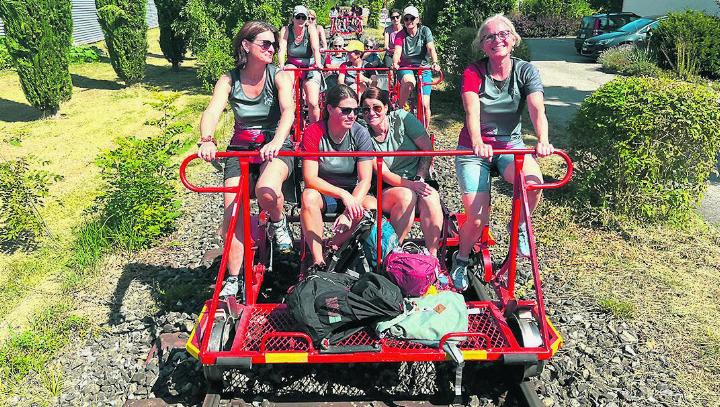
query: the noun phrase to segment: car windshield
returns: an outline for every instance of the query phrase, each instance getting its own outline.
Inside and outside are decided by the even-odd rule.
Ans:
[[[639,30],[645,26],[653,21],[653,20],[642,18],[626,24],[618,29],[617,31],[629,33],[635,32]]]
[[[589,28],[594,20],[594,18],[590,16],[586,16],[588,17],[583,17],[581,24],[581,28]]]

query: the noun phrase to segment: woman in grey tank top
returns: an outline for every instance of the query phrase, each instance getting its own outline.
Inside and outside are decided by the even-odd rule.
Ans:
[[[309,67],[322,68],[322,62],[320,51],[319,35],[316,27],[307,23],[309,12],[306,7],[299,5],[293,9],[292,23],[281,28],[278,56],[278,62],[281,69],[297,67]],[[320,120],[320,112],[319,97],[321,89],[321,81],[322,77],[320,71],[309,71],[304,77],[303,90],[308,108],[310,123]]]
[[[279,249],[292,250],[292,243],[283,208],[282,184],[288,177],[294,166],[291,157],[277,157],[280,149],[288,149],[287,142],[294,119],[294,106],[292,94],[293,77],[291,73],[279,71],[272,64],[277,42],[277,30],[265,22],[251,21],[244,24],[234,39],[234,53],[237,67],[229,73],[222,76],[216,83],[211,101],[202,116],[200,126],[201,134],[198,155],[207,161],[214,160],[217,149],[214,133],[225,106],[230,102],[235,118],[235,133],[231,142],[252,149],[261,144],[259,164],[251,164],[251,173],[255,170],[260,173],[254,187],[258,204],[270,217],[270,226]],[[224,298],[237,295],[239,288],[243,288],[241,269],[243,265],[244,244],[243,239],[243,220],[240,216],[232,239],[229,254],[226,278],[220,295]],[[240,173],[237,159],[228,159],[225,165],[225,186],[238,186]],[[226,193],[224,197],[225,213],[222,236],[226,234],[236,194]]]

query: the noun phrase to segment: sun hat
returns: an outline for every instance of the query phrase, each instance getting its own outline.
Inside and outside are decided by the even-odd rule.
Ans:
[[[350,40],[345,48],[346,51],[351,51],[349,52],[355,51],[359,51],[363,52],[365,51],[365,47],[363,43],[361,41],[357,40]]]
[[[294,7],[293,12],[293,16],[301,14],[307,16],[309,15],[308,9],[304,6],[302,5],[298,5]]]

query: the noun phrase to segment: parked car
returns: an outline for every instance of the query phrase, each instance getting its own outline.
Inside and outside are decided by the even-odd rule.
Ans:
[[[626,44],[633,44],[640,45],[645,44],[649,38],[649,33],[659,25],[660,21],[667,16],[661,16],[659,17],[646,17],[635,20],[621,27],[616,31],[603,34],[585,40],[580,51],[582,55],[597,58],[601,52],[609,48]]]
[[[579,54],[583,44],[586,39],[605,33],[614,31],[628,23],[640,18],[638,15],[630,12],[619,12],[613,13],[596,14],[591,16],[586,16],[582,18],[580,29],[576,32],[575,47]]]

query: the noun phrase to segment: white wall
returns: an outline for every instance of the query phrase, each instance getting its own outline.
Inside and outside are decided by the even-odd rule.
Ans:
[[[673,11],[683,11],[687,9],[702,11],[710,15],[720,16],[720,6],[713,0],[624,0],[623,5],[623,11],[633,12],[641,16],[646,16],[663,15]]]

